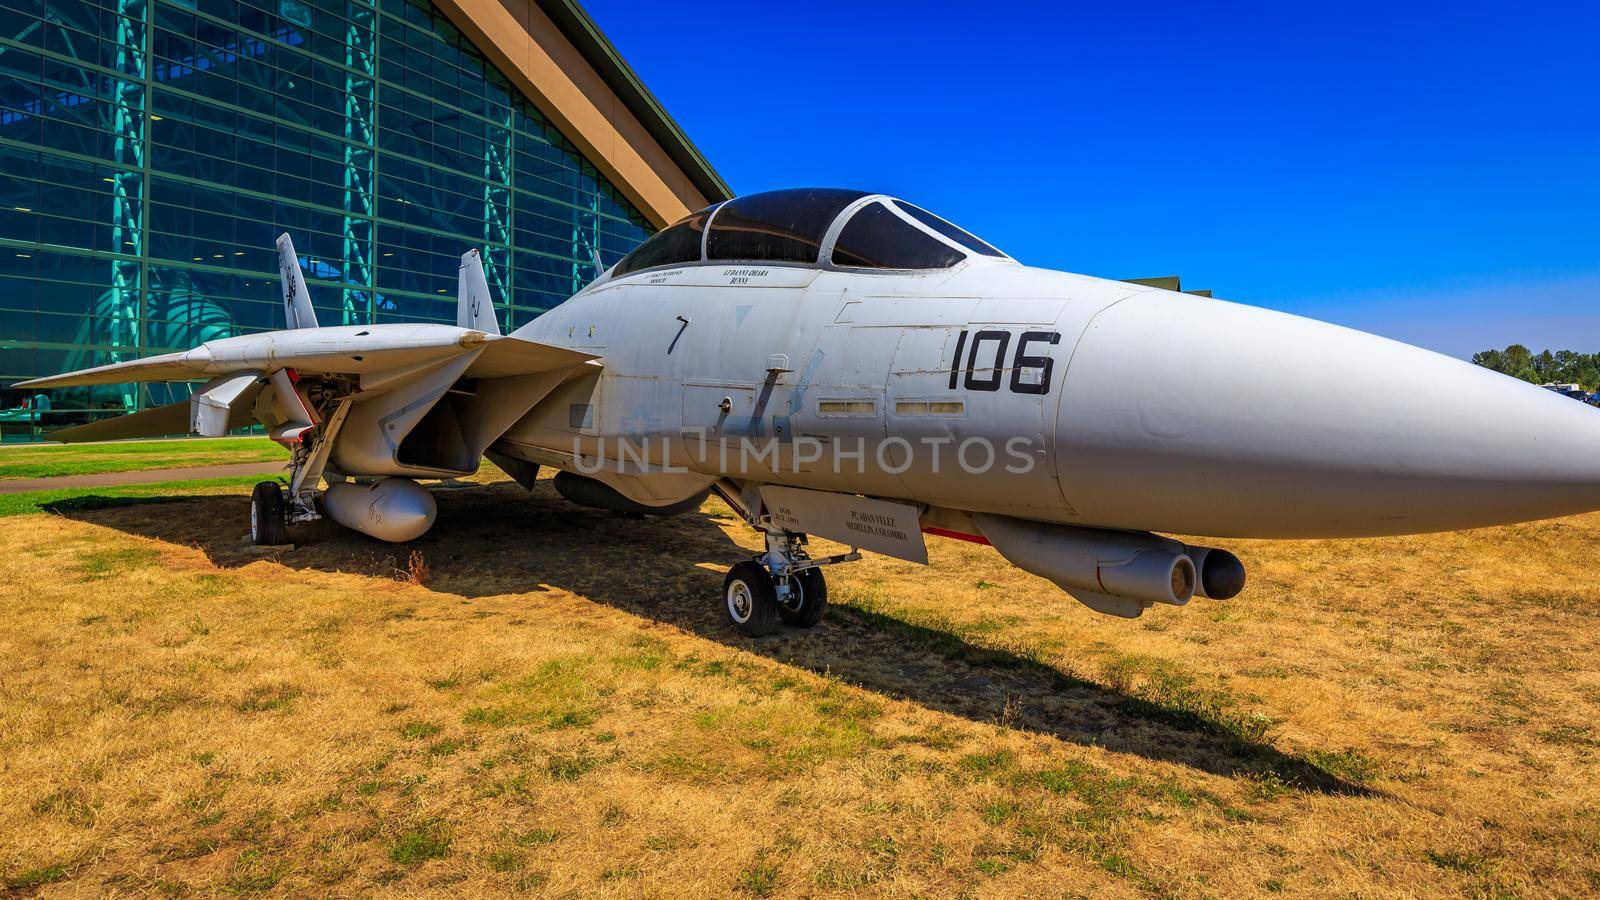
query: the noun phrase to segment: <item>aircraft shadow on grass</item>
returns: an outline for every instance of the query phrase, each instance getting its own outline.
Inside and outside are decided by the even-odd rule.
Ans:
[[[759,640],[741,637],[727,623],[719,602],[723,568],[751,553],[731,543],[712,514],[696,512],[664,520],[625,518],[568,504],[544,482],[531,494],[508,482],[436,490],[440,518],[429,534],[406,545],[387,545],[323,521],[295,529],[297,548],[275,557],[286,566],[393,578],[405,569],[411,551],[420,551],[428,566],[428,589],[466,599],[540,591],[546,584],[717,641],[976,722],[1002,722],[1085,746],[1096,746],[1232,777],[1270,773],[1304,792],[1367,796],[1377,793],[1266,743],[1250,741],[1191,713],[1078,677],[1014,653],[975,645],[955,635],[848,606],[831,606],[821,626],[808,630],[786,628]],[[200,549],[219,567],[241,566],[263,557],[243,533],[244,500],[237,496],[118,498],[89,496],[57,503],[45,508],[69,518]]]

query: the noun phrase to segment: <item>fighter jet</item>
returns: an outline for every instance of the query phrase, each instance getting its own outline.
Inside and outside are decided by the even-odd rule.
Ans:
[[[28,387],[207,379],[188,402],[55,433],[63,442],[189,432],[213,436],[255,422],[292,453],[286,481],[258,484],[249,507],[254,541],[283,544],[289,526],[323,516],[380,540],[411,541],[432,526],[436,504],[419,481],[470,475],[487,456],[531,491],[540,466],[555,468],[554,489],[572,502],[633,515],[668,515],[695,508],[713,491],[765,537],[765,552],[730,569],[722,597],[730,622],[747,635],[818,623],[827,604],[823,567],[875,552],[926,563],[926,534],[990,544],[1005,558],[1100,612],[1133,618],[1157,603],[1183,606],[1196,596],[1225,601],[1243,590],[1246,570],[1233,553],[1163,537],[1330,538],[1455,530],[1600,509],[1600,411],[1480,367],[1383,338],[1275,311],[1139,285],[1029,267],[948,221],[902,200],[852,189],[796,189],[748,195],[701,210],[660,231],[571,298],[509,335],[501,335],[477,252],[462,256],[457,324],[318,327],[289,237],[279,239],[287,330],[219,339],[190,350],[35,380]],[[843,543],[851,551],[818,559],[807,555],[809,534]]]

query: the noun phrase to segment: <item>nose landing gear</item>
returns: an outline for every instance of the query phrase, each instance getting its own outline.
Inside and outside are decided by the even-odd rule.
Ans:
[[[792,573],[790,577],[788,597],[778,602],[778,616],[784,623],[801,628],[811,628],[819,622],[827,606],[827,586],[821,569],[811,568]]]
[[[858,551],[817,559],[810,558],[804,550],[805,535],[790,532],[766,531],[767,552],[759,557],[732,566],[725,579],[723,593],[726,611],[732,624],[744,635],[754,637],[770,633],[780,621],[795,627],[810,628],[819,622],[827,606],[827,586],[820,567],[860,559]]]
[[[767,634],[776,627],[778,611],[775,581],[757,561],[744,561],[732,567],[725,578],[724,587],[725,608],[730,620],[741,633],[752,637]]]

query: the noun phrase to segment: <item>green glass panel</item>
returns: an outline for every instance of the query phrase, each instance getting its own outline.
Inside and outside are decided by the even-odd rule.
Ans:
[[[0,100],[0,190],[0,409],[22,402],[9,385],[22,378],[181,347],[231,334],[281,327],[272,241],[283,230],[294,234],[323,321],[451,321],[459,255],[479,247],[506,323],[521,325],[593,276],[592,247],[613,262],[650,234],[646,221],[430,4],[416,0],[384,0],[375,6],[341,0],[49,0],[36,4],[0,4]],[[187,397],[187,387],[109,387],[61,392],[36,424],[8,424],[7,441],[114,411]]]

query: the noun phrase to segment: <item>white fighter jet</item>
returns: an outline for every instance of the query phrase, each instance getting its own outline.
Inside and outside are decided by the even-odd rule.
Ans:
[[[206,381],[189,402],[56,433],[63,442],[176,433],[217,435],[256,421],[293,453],[286,485],[264,481],[251,498],[251,534],[258,543],[284,543],[288,525],[324,516],[383,541],[410,541],[431,527],[436,506],[420,480],[470,475],[486,455],[530,490],[541,465],[558,469],[553,485],[567,500],[624,513],[662,516],[694,508],[713,490],[766,537],[766,552],[728,572],[723,598],[730,620],[746,634],[817,623],[827,602],[821,568],[872,551],[926,563],[925,534],[982,542],[1100,612],[1132,618],[1155,603],[1183,605],[1195,596],[1226,600],[1244,588],[1244,568],[1235,555],[1156,534],[1305,539],[1454,530],[1600,509],[1600,411],[1479,367],[1386,339],[1273,311],[1144,286],[1028,267],[947,221],[899,199],[852,190],[802,189],[748,195],[698,212],[659,232],[573,297],[510,335],[501,336],[477,252],[462,257],[458,323],[318,327],[287,235],[279,241],[288,330],[226,338],[190,350],[31,381],[36,388],[136,381]],[[853,549],[829,558],[808,557],[806,535],[828,537]]]

